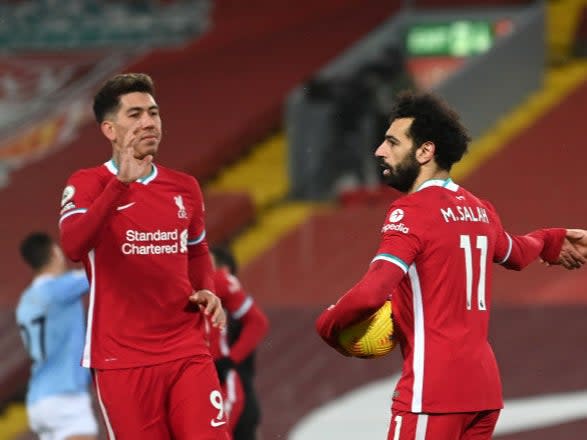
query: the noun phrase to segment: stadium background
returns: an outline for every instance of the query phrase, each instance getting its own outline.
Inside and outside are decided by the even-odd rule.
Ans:
[[[0,270],[0,439],[30,439],[21,401],[29,369],[14,322],[13,308],[30,275],[17,256],[18,241],[30,230],[41,229],[56,233],[59,198],[66,178],[76,168],[92,166],[109,158],[107,147],[89,114],[92,91],[107,77],[117,71],[145,71],[155,78],[165,133],[158,162],[195,174],[203,184],[207,204],[209,240],[216,244],[231,244],[242,266],[242,281],[269,315],[272,329],[259,351],[257,382],[263,408],[262,439],[383,438],[368,434],[387,426],[390,381],[401,365],[396,353],[377,361],[345,360],[324,346],[314,333],[314,317],[362,274],[378,243],[378,231],[387,205],[397,194],[381,187],[367,160],[381,133],[376,130],[393,91],[409,84],[438,91],[459,109],[475,137],[471,152],[455,173],[456,180],[494,203],[509,230],[517,234],[544,225],[586,226],[583,129],[587,98],[587,10],[585,1],[330,0],[293,2],[261,0],[172,1],[10,0],[0,6],[0,202],[2,206]],[[566,273],[533,265],[519,275],[496,269],[491,337],[502,370],[506,405],[496,439],[587,439],[587,358],[581,338],[587,331],[587,272]],[[384,395],[380,404],[372,389]],[[368,386],[381,379],[384,385]]]

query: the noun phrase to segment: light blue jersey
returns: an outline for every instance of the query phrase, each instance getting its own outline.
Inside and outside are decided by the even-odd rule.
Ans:
[[[89,286],[84,271],[70,271],[59,276],[39,275],[23,293],[16,310],[16,318],[26,348],[33,362],[27,395],[27,404],[32,404],[45,397],[68,393],[86,392],[90,379],[90,371],[80,366],[84,343],[85,331],[85,318],[82,295],[88,291]]]

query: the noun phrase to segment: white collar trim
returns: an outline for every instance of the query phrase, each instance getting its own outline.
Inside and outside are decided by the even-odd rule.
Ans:
[[[417,188],[416,192],[429,187],[436,186],[445,188],[451,191],[455,192],[459,189],[459,185],[458,185],[450,178],[446,179],[432,179],[428,180],[423,183]]]
[[[146,185],[152,181],[156,178],[158,174],[158,170],[157,166],[153,163],[151,173],[147,177],[143,178],[137,179],[137,182]],[[110,160],[104,163],[107,169],[114,175],[118,175],[118,169],[112,158]]]

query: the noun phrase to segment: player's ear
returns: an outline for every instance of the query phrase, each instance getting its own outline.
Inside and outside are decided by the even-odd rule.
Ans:
[[[116,134],[114,128],[114,126],[111,121],[107,120],[104,120],[100,125],[101,130],[105,137],[112,142],[116,139]]]
[[[419,147],[417,151],[416,158],[421,164],[425,164],[434,158],[435,152],[435,144],[430,141],[426,141]]]

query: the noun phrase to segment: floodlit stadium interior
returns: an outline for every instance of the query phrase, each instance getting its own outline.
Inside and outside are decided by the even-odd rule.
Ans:
[[[399,348],[379,359],[345,358],[322,342],[314,327],[317,316],[361,279],[377,250],[388,206],[402,194],[386,186],[373,153],[383,139],[397,92],[407,89],[435,92],[457,110],[472,139],[467,156],[451,170],[454,181],[495,205],[507,230],[519,235],[541,227],[587,228],[584,175],[587,156],[583,127],[587,104],[587,0],[248,0],[7,0],[0,3],[0,243],[0,440],[37,439],[29,429],[24,400],[31,366],[15,320],[15,307],[32,274],[19,256],[19,243],[30,231],[46,231],[57,238],[61,195],[68,177],[76,170],[95,166],[110,160],[110,148],[92,115],[92,97],[104,81],[119,72],[144,72],[153,77],[164,133],[155,162],[194,176],[203,188],[208,244],[232,249],[239,266],[239,277],[246,291],[269,318],[269,331],[257,349],[255,383],[262,414],[257,438],[264,440],[384,439],[390,426],[390,401],[403,364]],[[579,337],[587,332],[587,270],[567,271],[534,263],[519,273],[494,267],[489,338],[500,366],[505,404],[492,438],[502,440],[587,439],[587,353]],[[108,438],[101,421],[99,440]]]

